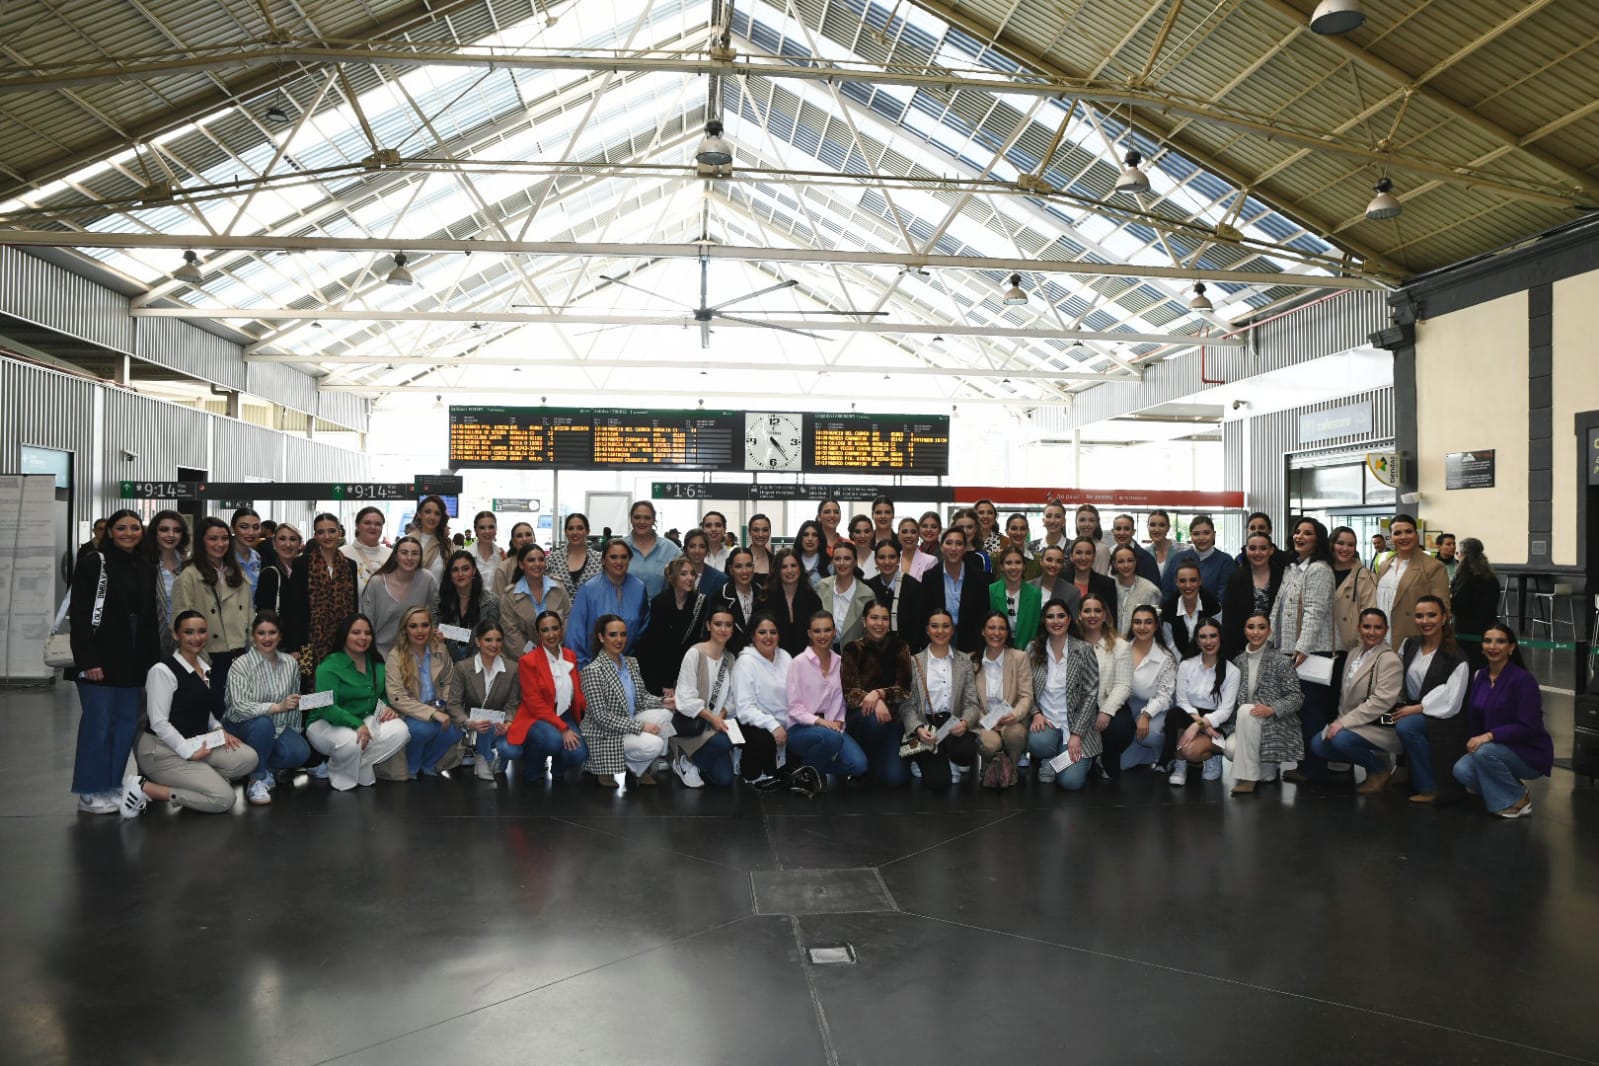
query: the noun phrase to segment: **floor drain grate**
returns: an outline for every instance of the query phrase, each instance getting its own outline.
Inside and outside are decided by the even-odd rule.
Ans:
[[[852,965],[858,960],[852,945],[844,944],[842,945],[814,946],[807,949],[807,954],[811,963],[815,965]]]

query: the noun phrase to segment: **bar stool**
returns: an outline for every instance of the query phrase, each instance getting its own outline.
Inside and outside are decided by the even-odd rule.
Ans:
[[[1533,613],[1529,617],[1528,630],[1540,625],[1545,627],[1551,640],[1555,639],[1555,626],[1564,621],[1575,640],[1576,628],[1574,601],[1575,587],[1568,582],[1559,582],[1550,576],[1538,575],[1533,577],[1534,587],[1531,596]],[[1565,618],[1559,617],[1558,606],[1563,602],[1568,607]]]

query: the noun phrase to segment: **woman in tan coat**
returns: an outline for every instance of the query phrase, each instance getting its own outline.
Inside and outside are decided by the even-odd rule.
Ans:
[[[516,557],[519,573],[508,584],[499,604],[500,621],[504,627],[505,653],[514,661],[538,645],[536,619],[543,611],[552,611],[565,621],[571,613],[571,599],[565,584],[546,574],[547,564],[545,549],[529,541],[519,549]]]
[[[170,609],[174,618],[186,611],[197,612],[207,621],[208,637],[205,653],[209,661],[214,716],[220,721],[225,718],[227,677],[232,661],[248,650],[254,610],[249,582],[238,564],[229,527],[219,518],[209,517],[201,520],[196,531],[196,551],[174,580]]]
[[[1359,554],[1359,539],[1349,526],[1339,526],[1329,535],[1335,584],[1333,596],[1334,651],[1351,655],[1361,647],[1359,620],[1362,612],[1376,605],[1376,579],[1372,571],[1362,564]]]
[[[401,618],[400,633],[388,659],[385,678],[387,702],[405,721],[410,737],[405,749],[408,773],[413,780],[419,773],[434,776],[458,763],[461,729],[450,713],[448,700],[455,666],[435,628],[426,606],[410,607]]]
[[[1351,653],[1340,692],[1338,717],[1311,741],[1314,753],[1330,761],[1348,761],[1366,769],[1366,781],[1355,790],[1368,795],[1384,788],[1391,775],[1392,757],[1401,750],[1401,742],[1393,726],[1380,724],[1381,717],[1391,711],[1402,695],[1404,669],[1400,656],[1387,645],[1388,623],[1382,610],[1369,607],[1360,613],[1361,648]]]
[[[1032,674],[1026,651],[1011,646],[1012,635],[1008,615],[1002,611],[991,611],[985,619],[982,632],[985,647],[972,654],[977,683],[976,692],[982,719],[999,712],[989,727],[977,729],[977,746],[984,772],[982,782],[993,787],[1006,788],[1016,782],[1015,767],[1027,745],[1028,727],[1033,708]],[[1008,758],[1011,772],[1007,774],[1001,769],[989,774],[988,765],[1003,751]]]
[[[1386,559],[1377,574],[1377,606],[1384,611],[1390,622],[1389,644],[1397,649],[1407,638],[1420,635],[1413,618],[1419,599],[1429,595],[1438,597],[1447,610],[1450,603],[1448,574],[1444,566],[1421,549],[1416,521],[1411,515],[1399,514],[1390,521],[1390,535],[1395,552]]]

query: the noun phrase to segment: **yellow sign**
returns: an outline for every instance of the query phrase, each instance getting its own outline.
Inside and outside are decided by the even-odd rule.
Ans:
[[[1378,481],[1389,487],[1397,487],[1401,477],[1402,458],[1398,452],[1375,452],[1366,454],[1366,463],[1369,470]]]

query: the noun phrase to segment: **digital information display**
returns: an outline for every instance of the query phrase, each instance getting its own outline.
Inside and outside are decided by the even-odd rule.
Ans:
[[[853,473],[947,476],[949,461],[949,416],[907,416],[860,414],[805,414],[790,412],[672,411],[556,408],[450,407],[449,463],[450,467],[547,468],[580,470],[633,468],[708,472]]]

